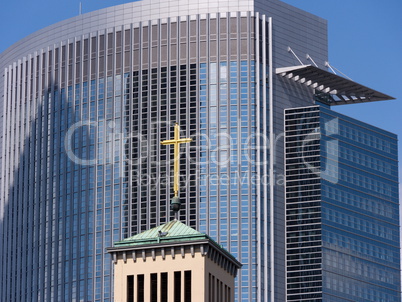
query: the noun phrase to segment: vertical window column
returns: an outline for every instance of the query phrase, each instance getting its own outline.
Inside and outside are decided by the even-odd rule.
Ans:
[[[160,293],[161,297],[160,302],[168,302],[168,273],[166,272],[162,272],[160,278],[161,278],[160,285]]]
[[[158,282],[157,277],[157,273],[152,273],[150,276],[150,290],[151,302],[157,302],[158,300],[158,288],[157,286]]]
[[[127,275],[127,302],[134,302],[134,277],[133,275],[129,275],[128,277]]]
[[[180,271],[176,271],[175,273],[174,271],[174,302],[181,302],[181,273]]]
[[[144,302],[144,276],[142,273],[141,275],[137,275],[137,302]]]
[[[192,272],[190,271],[185,271],[184,274],[184,301],[186,302],[190,302],[193,300],[191,299],[192,293]]]

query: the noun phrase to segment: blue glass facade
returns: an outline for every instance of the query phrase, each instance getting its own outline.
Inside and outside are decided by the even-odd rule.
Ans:
[[[127,29],[117,28],[112,32],[101,32],[72,41],[60,42],[36,56],[30,56],[17,64],[6,66],[5,99],[10,109],[6,113],[7,126],[4,136],[8,152],[3,157],[10,161],[14,155],[22,156],[15,166],[5,165],[6,185],[1,199],[5,214],[1,222],[4,251],[15,265],[2,265],[2,295],[16,301],[80,301],[112,301],[112,260],[105,250],[115,242],[170,220],[174,217],[169,208],[173,153],[166,147],[160,147],[160,141],[173,136],[173,123],[178,122],[186,136],[195,137],[195,143],[187,148],[186,157],[179,163],[182,177],[180,196],[183,206],[179,218],[190,226],[207,232],[238,257],[244,264],[236,295],[243,300],[255,299],[257,294],[256,186],[251,183],[250,172],[255,174],[256,82],[255,55],[246,51],[254,48],[252,28],[259,22],[248,13],[243,17],[215,19],[197,19],[180,23],[174,21],[154,26],[147,23],[134,25]],[[26,256],[17,252],[24,241],[18,234],[29,225],[33,226],[25,233],[29,247]],[[23,147],[15,138],[21,131],[27,135]],[[214,51],[218,34],[223,40],[219,51]],[[191,56],[183,47],[200,49]],[[23,291],[18,287],[20,278],[24,280]],[[29,173],[36,176],[22,181]],[[38,270],[29,270],[37,262]],[[156,49],[163,57],[154,56]],[[19,115],[22,122],[12,120]],[[229,52],[229,44],[236,47]],[[25,209],[25,202],[33,204]],[[21,93],[17,87],[24,87]]]
[[[322,138],[321,149],[327,166],[337,164],[337,182],[332,179],[322,181],[322,219],[323,229],[322,233],[323,249],[323,298],[351,299],[362,301],[400,301],[400,257],[398,175],[397,142],[396,135],[336,113],[323,107],[320,112],[321,120],[321,129],[325,129],[325,125],[332,125],[334,129],[327,129]],[[337,155],[338,161],[331,160],[329,154]],[[336,139],[337,145],[327,142]]]
[[[397,140],[395,135],[335,112],[324,105],[286,110],[287,190],[288,299],[300,301],[400,301],[399,211],[397,159]]]
[[[283,148],[284,109],[314,105],[312,89],[296,86],[275,74],[275,68],[295,64],[295,57],[285,50],[290,46],[296,54],[309,53],[322,69],[327,58],[326,21],[278,1],[240,0],[228,4],[221,0],[189,1],[172,0],[163,2],[143,0],[80,16],[49,27],[24,39],[0,55],[1,80],[0,133],[0,257],[0,301],[112,301],[113,274],[110,256],[104,250],[115,242],[169,221],[173,218],[170,208],[173,151],[159,142],[173,137],[173,124],[179,122],[183,136],[193,138],[194,142],[182,148],[180,198],[182,205],[179,220],[196,229],[207,233],[243,263],[236,282],[236,301],[286,301],[286,287],[290,301],[297,300],[302,291],[307,299],[344,299],[347,285],[356,295],[351,300],[367,299],[393,299],[398,280],[398,211],[395,137],[389,133],[336,114],[327,108],[293,109],[309,119],[288,126],[300,125],[298,129],[286,129],[286,143],[297,145]],[[355,262],[358,272],[346,271],[345,264]],[[352,274],[361,274],[360,283],[351,280]],[[304,161],[298,155],[305,146],[307,155]],[[315,138],[316,128],[322,130],[320,138]],[[310,136],[304,145],[300,137]]]
[[[26,98],[24,105],[37,115],[24,127],[29,134],[23,143],[29,148],[19,158],[19,167],[13,176],[15,180],[9,194],[13,201],[5,208],[6,214],[2,222],[3,230],[8,233],[3,242],[10,250],[8,256],[12,262],[21,266],[25,289],[18,293],[10,292],[10,299],[14,301],[40,301],[55,300],[60,301],[83,300],[93,301],[97,300],[110,301],[111,263],[104,251],[111,243],[127,235],[128,204],[127,179],[121,176],[123,151],[119,149],[121,128],[122,96],[122,83],[120,75],[112,78],[93,80],[58,90],[55,85],[50,88],[51,92],[46,94],[39,93],[36,99]],[[10,275],[2,274],[3,285],[13,289],[18,282],[18,275],[10,268]],[[18,238],[25,241],[22,246],[26,253],[13,253],[22,243],[12,238]],[[16,227],[14,219],[21,221],[21,227]],[[17,182],[18,179],[26,179],[22,182]],[[109,125],[113,121],[113,130]],[[26,201],[33,204],[27,206]],[[105,102],[108,109],[104,110]]]
[[[232,61],[216,63],[201,64],[200,69],[200,214],[200,231],[206,233],[215,238],[237,258],[244,265],[236,282],[236,296],[239,301],[256,300],[257,282],[257,257],[256,253],[257,241],[256,227],[257,188],[255,180],[257,175],[255,162],[256,158],[256,72],[254,61]]]

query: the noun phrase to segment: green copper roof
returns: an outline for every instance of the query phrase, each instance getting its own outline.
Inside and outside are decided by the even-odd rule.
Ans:
[[[133,236],[118,242],[115,242],[114,247],[134,246],[139,245],[151,244],[163,242],[165,243],[169,242],[186,241],[205,239],[210,239],[207,235],[199,232],[184,224],[177,220],[174,220],[167,223]]]
[[[107,248],[108,252],[115,252],[121,250],[141,249],[145,246],[144,248],[154,247],[160,244],[164,246],[166,245],[189,244],[192,240],[196,245],[196,242],[203,244],[207,243],[213,246],[231,260],[237,268],[241,268],[241,263],[239,263],[233,255],[232,255],[207,235],[199,232],[177,220],[174,220],[167,223],[141,233],[118,242],[115,242],[113,248]]]

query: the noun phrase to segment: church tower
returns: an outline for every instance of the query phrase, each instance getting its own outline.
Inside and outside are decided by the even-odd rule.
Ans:
[[[232,255],[220,246],[207,235],[200,233],[177,220],[173,220],[167,223],[116,243],[113,248],[109,248],[108,252],[112,254],[114,266],[114,302],[208,302],[212,301],[221,302],[229,302],[234,301],[234,280],[241,265]]]

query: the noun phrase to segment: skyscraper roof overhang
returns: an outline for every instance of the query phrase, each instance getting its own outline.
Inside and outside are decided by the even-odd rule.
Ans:
[[[300,66],[295,66],[279,68],[276,69],[276,74],[294,81],[301,84],[314,88],[316,99],[329,105],[338,105],[387,100],[391,100],[395,98],[377,91],[357,83],[351,80],[311,65],[298,65]]]

